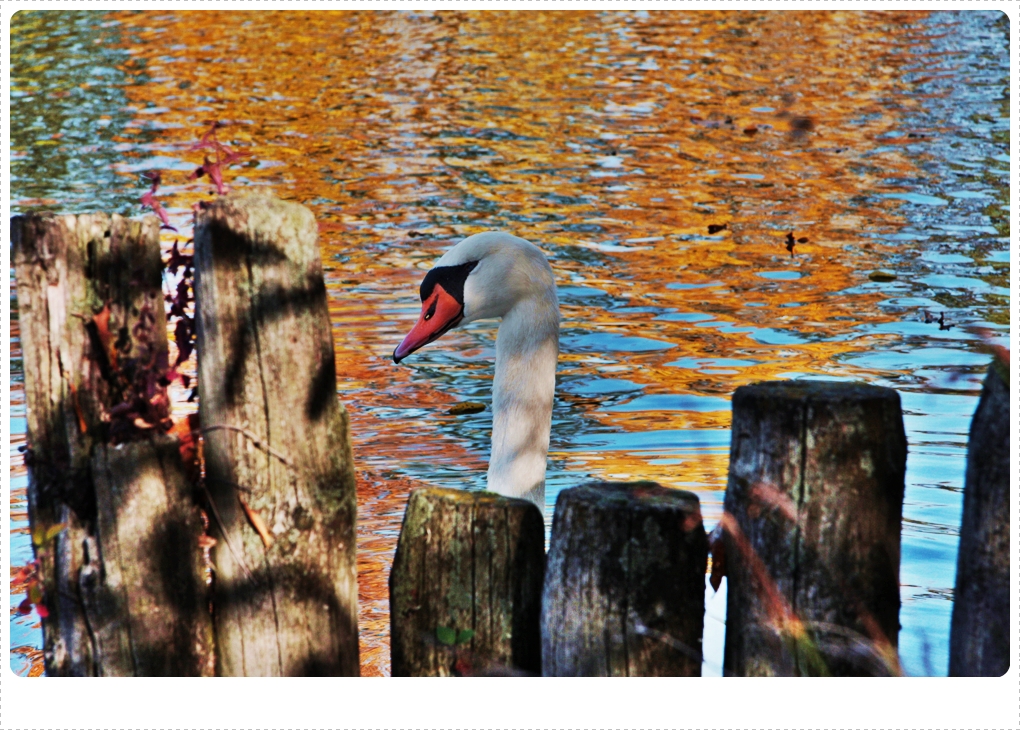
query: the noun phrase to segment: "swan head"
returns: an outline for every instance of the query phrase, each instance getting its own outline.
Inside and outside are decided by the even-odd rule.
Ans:
[[[476,320],[502,317],[523,300],[544,297],[556,302],[556,291],[552,269],[542,251],[526,240],[501,232],[487,232],[468,237],[446,252],[426,275],[420,286],[422,309],[417,322],[393,353],[394,362],[398,363],[407,356],[456,327]]]

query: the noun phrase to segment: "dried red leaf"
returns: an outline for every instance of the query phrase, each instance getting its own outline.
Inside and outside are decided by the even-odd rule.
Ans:
[[[474,673],[474,668],[472,663],[466,656],[459,656],[454,664],[454,671],[460,676],[472,676]]]
[[[178,355],[174,367],[178,366],[183,362],[187,361],[194,349],[192,330],[192,320],[187,317],[181,317],[176,323],[174,335],[176,345],[178,349]]]
[[[109,329],[109,324],[111,313],[109,303],[105,303],[101,311],[93,316],[93,321],[101,344],[112,367],[117,368],[117,354],[116,350],[113,346],[114,339]]]
[[[156,199],[155,194],[161,182],[161,171],[154,170],[143,173],[143,177],[151,181],[151,187],[149,191],[143,195],[140,201],[143,207],[147,207],[152,209],[162,222],[162,228],[170,229],[176,232],[175,228],[171,226],[169,216],[158,200]]]
[[[225,194],[228,190],[223,181],[222,174],[219,161],[213,162],[206,158],[204,166],[206,172],[216,187],[217,193],[221,195]]]
[[[83,435],[87,433],[87,424],[78,397],[77,390],[74,384],[69,381],[68,384],[70,392],[72,405],[77,419],[79,429],[79,433]]]
[[[172,423],[169,433],[177,437],[179,441],[179,450],[189,478],[195,481],[200,475],[199,430],[199,416],[196,412]]]
[[[152,186],[150,193],[155,192],[161,183],[161,170],[151,170],[143,173],[142,177],[150,181]]]
[[[248,153],[241,151],[232,151],[224,146],[223,150],[225,154],[220,163],[226,165],[231,164],[239,159],[248,155]]]
[[[45,619],[49,617],[49,612],[44,604],[38,603],[40,604],[35,604],[36,611],[40,618]]]
[[[166,269],[172,274],[176,274],[179,267],[183,266],[186,268],[191,266],[193,261],[193,256],[189,255],[181,254],[178,247],[178,241],[175,240],[172,248],[170,257],[166,264]]]
[[[26,615],[31,612],[32,605],[31,601],[26,597],[19,605],[16,610],[19,615]]]

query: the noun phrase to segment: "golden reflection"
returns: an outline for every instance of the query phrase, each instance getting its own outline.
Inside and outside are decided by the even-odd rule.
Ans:
[[[903,225],[898,202],[873,196],[890,179],[924,175],[896,143],[882,138],[918,100],[901,79],[905,46],[918,42],[915,12],[749,12],[351,12],[289,11],[113,12],[122,46],[133,53],[124,71],[146,74],[149,82],[125,88],[139,126],[159,119],[158,153],[199,165],[202,153],[188,150],[211,118],[230,122],[220,139],[250,156],[224,174],[232,187],[264,186],[310,207],[318,218],[336,345],[339,390],[350,411],[359,475],[359,562],[363,672],[388,672],[386,579],[410,480],[397,474],[406,459],[438,460],[485,472],[487,440],[460,437],[461,420],[443,415],[467,383],[483,392],[492,345],[491,328],[446,336],[458,382],[449,389],[430,349],[410,367],[393,366],[389,354],[416,316],[417,282],[443,249],[465,235],[492,228],[507,228],[549,252],[563,294],[563,334],[598,349],[601,334],[638,338],[652,349],[588,350],[563,347],[561,382],[619,377],[641,387],[640,393],[727,397],[738,385],[793,374],[868,375],[842,361],[881,342],[857,328],[894,319],[876,305],[884,295],[862,285],[868,273],[902,251],[900,243],[863,243],[862,234],[890,233]],[[699,491],[717,505],[725,484],[727,448],[680,450],[670,457],[642,450],[557,451],[550,458],[581,477],[646,478]],[[729,428],[728,409],[629,412],[603,409],[601,399],[560,393],[561,404],[599,433]],[[165,171],[163,204],[181,223],[209,185],[187,180],[189,168]],[[125,145],[124,158],[137,163],[158,151]],[[807,240],[788,252],[784,241],[790,232]],[[120,142],[133,144],[132,125]]]

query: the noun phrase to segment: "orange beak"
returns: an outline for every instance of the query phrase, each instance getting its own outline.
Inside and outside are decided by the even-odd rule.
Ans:
[[[417,322],[393,353],[393,362],[398,363],[408,355],[435,340],[460,322],[463,316],[463,306],[439,284],[436,284],[430,296],[422,304],[422,310]]]

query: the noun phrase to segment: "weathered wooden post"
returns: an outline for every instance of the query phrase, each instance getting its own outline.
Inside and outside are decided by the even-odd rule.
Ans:
[[[203,528],[175,438],[164,434],[170,423],[165,378],[168,362],[158,221],[150,216],[140,222],[103,214],[72,216],[31,214],[11,219],[28,416],[29,513],[44,591],[42,604],[45,666],[49,675],[200,675],[212,673],[212,634],[202,554],[198,544]]]
[[[539,612],[545,560],[543,519],[537,507],[530,501],[503,497],[492,493],[435,488],[413,490],[409,499],[390,576],[391,655],[393,676],[443,676],[540,672]]]
[[[730,463],[723,521],[728,595],[724,674],[728,676],[767,675],[872,675],[898,672],[896,649],[898,636],[900,533],[906,454],[906,442],[898,393],[890,389],[852,383],[795,381],[758,383],[734,391]]]
[[[333,341],[314,218],[308,208],[267,195],[234,195],[219,198],[197,211],[195,233],[195,281],[199,395],[206,475],[218,543],[214,555],[216,571],[214,600],[218,674],[224,675],[359,675],[355,549],[355,483],[347,415],[337,396]]]
[[[1010,591],[1009,576],[1010,554],[1010,507],[1009,496],[1010,470],[1008,366],[992,366],[987,375],[979,404],[971,424],[966,469],[963,513],[951,629],[949,671],[950,676],[1001,676],[1008,671],[1012,654],[1010,647]]]
[[[557,501],[542,602],[542,667],[544,676],[701,676],[707,541],[696,494],[665,488],[651,482],[624,483],[594,482],[560,492]]]

